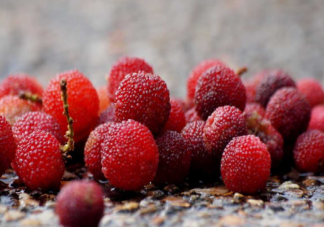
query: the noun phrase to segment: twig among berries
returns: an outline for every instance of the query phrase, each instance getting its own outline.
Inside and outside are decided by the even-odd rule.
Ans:
[[[32,102],[42,104],[42,98],[36,94],[34,94],[27,92],[23,92],[19,94],[19,98],[26,100],[28,100]]]
[[[237,68],[236,74],[239,76],[241,76],[248,71],[248,68],[246,67],[242,67],[238,69]]]

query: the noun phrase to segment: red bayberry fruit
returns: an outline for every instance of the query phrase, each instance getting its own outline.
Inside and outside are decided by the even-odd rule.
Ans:
[[[60,148],[60,144],[56,138],[49,133],[42,131],[35,131],[21,140],[18,141],[16,154],[12,164],[14,169],[19,177],[25,184],[31,190],[39,188],[43,190],[54,189],[58,189],[60,185],[60,182],[64,172],[64,161],[61,152]]]
[[[108,95],[107,88],[104,86],[100,86],[102,87],[97,88],[97,92],[99,100],[99,114],[101,114],[103,112],[109,107],[110,103]]]
[[[21,99],[17,96],[10,96],[10,95],[4,97],[0,99],[0,114],[6,117],[7,121],[12,125],[16,122],[16,120],[26,113],[29,112],[34,111],[38,111],[42,108],[39,104],[33,103],[29,101]]]
[[[319,130],[323,132],[324,132],[324,105],[320,105],[313,107],[311,111],[311,115],[308,127],[308,130]]]
[[[298,90],[303,94],[304,94],[311,107],[313,107],[320,104],[324,104],[324,92],[322,87],[320,83],[314,79],[310,78],[306,78],[299,81],[298,80],[297,86]]]
[[[194,68],[190,74],[187,81],[187,102],[188,102],[190,106],[192,106],[194,102],[195,92],[198,79],[202,76],[203,73],[212,67],[219,65],[225,65],[224,63],[219,60],[215,59],[211,59],[209,60],[205,60],[203,61]]]
[[[190,109],[185,113],[185,118],[187,123],[195,121],[199,121],[202,120],[198,115],[195,109],[195,107],[194,107]]]
[[[105,137],[105,139],[102,144],[102,162],[101,160],[102,168],[102,172],[112,185],[118,188],[126,190],[136,190],[140,189],[154,179],[158,165],[159,157],[158,147],[155,142],[152,134],[147,127],[133,120],[129,120],[121,123],[114,133],[110,136]]]
[[[177,102],[181,107],[184,113],[185,112],[188,110],[188,105],[187,104],[183,99],[179,98],[171,98],[171,100],[173,100]]]
[[[115,107],[112,105],[110,105],[105,111],[100,114],[98,119],[97,121],[97,125],[99,125],[110,122],[114,122],[115,120]]]
[[[244,115],[248,117],[252,115],[254,114],[252,113],[257,113],[259,115],[263,118],[265,115],[265,109],[258,103],[248,103],[247,102],[246,107],[244,111]]]
[[[272,70],[266,72],[265,71],[266,75],[255,88],[255,101],[259,103],[263,106],[266,107],[271,97],[275,92],[281,88],[286,87],[296,87],[294,80],[293,80],[289,74],[281,70]]]
[[[295,164],[298,170],[302,172],[314,172],[316,173],[324,171],[324,133],[317,130],[312,130],[304,133],[299,136],[295,144],[293,153],[294,157]]]
[[[130,119],[138,121],[146,126],[154,133],[158,133],[165,125],[169,117],[171,106],[170,104],[169,91],[166,84],[159,76],[141,72],[136,74],[128,75],[126,77],[121,83],[116,94],[115,113],[116,121],[122,121]]]
[[[67,82],[67,88],[69,108],[70,114],[73,119],[74,123],[73,127],[74,129],[74,139],[76,142],[86,137],[94,127],[97,121],[99,108],[99,101],[97,93],[95,89],[89,80],[81,73],[77,71],[70,71],[57,75],[56,78],[52,79],[49,84],[44,93],[43,102],[44,111],[54,117],[61,126],[62,134],[65,134],[67,127],[67,123],[66,119],[64,115],[62,115],[63,109],[61,97],[60,85],[60,81],[64,78]]]
[[[170,114],[168,120],[163,129],[163,131],[167,131],[168,130],[180,132],[185,127],[186,123],[185,115],[182,109],[182,108],[178,102],[172,99],[170,100],[171,108]]]
[[[214,111],[218,107],[228,105],[234,106],[238,108],[242,111],[244,110],[246,101],[246,95],[245,88],[239,76],[236,75],[234,71],[227,67],[222,65],[217,65],[219,66],[212,67],[201,76],[197,84],[195,98],[196,110],[199,116],[205,121]]]
[[[157,171],[156,175],[154,179],[154,183],[159,184],[174,184],[181,183],[189,173],[190,162],[191,158],[191,153],[187,146],[186,142],[181,134],[175,131],[166,131],[156,139],[156,143],[158,147],[159,151],[159,162]]]
[[[246,82],[244,82],[244,85],[246,89],[247,103],[254,102],[255,100],[255,92],[256,88],[259,84],[262,79],[266,76],[267,72],[268,71],[263,71],[259,73],[255,75],[254,75],[252,79]]]
[[[99,185],[94,182],[80,181],[73,181],[62,188],[61,192],[58,195],[57,200],[57,204],[55,210],[56,214],[59,216],[60,224],[65,227],[87,227],[91,226],[94,227],[98,226],[101,219],[103,215],[104,209],[103,193],[102,189]]]
[[[239,192],[247,194],[253,194],[265,188],[268,179],[270,174],[271,161],[270,156],[265,144],[261,142],[259,138],[252,135],[247,135],[234,138],[226,147],[221,161],[221,172],[222,178],[227,188],[232,191]]]
[[[113,65],[108,78],[108,94],[111,102],[115,102],[115,95],[118,89],[120,84],[124,79],[127,76],[125,75],[141,72],[149,73],[153,74],[154,73],[152,67],[144,60],[140,58],[134,57],[124,57],[120,59]]]
[[[303,95],[299,93],[297,89],[293,88],[282,88],[275,93],[271,98],[267,106],[265,118],[269,119],[271,123],[277,130],[282,136],[284,140],[289,140],[291,141],[297,138],[300,134],[306,130],[309,122],[311,110],[309,104]]]
[[[19,118],[13,126],[13,131],[16,141],[20,141],[21,140],[25,137],[29,135],[33,132],[37,130],[44,131],[49,133],[53,135],[60,143],[64,143],[64,141],[61,130],[60,126],[53,117],[45,113],[41,112],[29,112],[25,114],[20,118]]]
[[[16,144],[14,139],[12,130],[10,125],[6,120],[4,116],[0,115],[0,177],[10,166],[11,162],[13,159],[15,155],[16,148]]]
[[[218,166],[219,171],[219,165],[221,158],[223,152],[227,144],[235,137],[245,135],[247,134],[247,128],[246,121],[242,113],[238,108],[231,106],[225,106],[221,107],[218,107],[207,120],[205,125],[203,137],[204,137],[204,142],[207,150],[212,153],[215,157],[215,165]]]
[[[42,96],[43,92],[43,90],[42,86],[38,83],[36,79],[26,74],[12,74],[14,75],[10,75],[3,80],[0,84],[0,98],[1,98],[7,95],[18,95],[21,93],[28,93],[35,94],[39,96]]]

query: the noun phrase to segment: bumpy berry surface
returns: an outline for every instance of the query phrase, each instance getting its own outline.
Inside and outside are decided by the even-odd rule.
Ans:
[[[253,76],[251,80],[243,82],[246,89],[247,103],[254,102],[255,102],[255,92],[256,88],[262,79],[266,76],[267,72],[268,71],[262,71]]]
[[[305,96],[311,107],[313,107],[320,104],[324,104],[324,92],[322,87],[320,83],[314,79],[310,78],[306,78],[297,82],[297,87],[300,92],[305,95]]]
[[[214,170],[212,153],[207,151],[204,144],[203,137],[203,133],[205,122],[200,120],[201,121],[195,121],[188,123],[182,131],[182,134],[188,145],[191,153],[190,175],[197,179],[197,177],[202,179],[210,176],[214,174]]]
[[[171,107],[170,102],[169,91],[165,82],[158,76],[141,72],[136,74],[128,75],[126,77],[121,83],[116,94],[115,113],[116,121],[122,121],[132,119],[141,123],[148,127],[153,133],[158,133],[165,125],[169,117]]]
[[[191,156],[191,153],[185,140],[181,134],[175,131],[166,131],[156,139],[156,143],[158,147],[159,151],[159,162],[157,171],[156,175],[154,179],[154,183],[159,184],[175,184],[183,182],[183,181],[189,172]]]
[[[259,103],[263,106],[266,107],[271,97],[275,92],[281,88],[286,87],[296,87],[296,85],[294,81],[289,74],[281,70],[272,70],[266,72],[265,71],[266,75],[255,88],[255,101]]]
[[[238,108],[242,111],[244,110],[246,102],[246,93],[245,88],[240,78],[236,75],[234,71],[227,67],[222,65],[219,65],[211,68],[202,75],[198,81],[196,89],[195,98],[196,110],[199,116],[205,121],[214,111],[218,107],[228,105],[234,106]]]
[[[89,137],[85,145],[84,152],[84,158],[86,165],[88,169],[93,175],[95,179],[100,180],[105,179],[105,178],[102,172],[101,157],[101,153],[102,147],[101,145],[104,141],[106,136],[110,136],[114,131],[117,126],[118,128],[118,123],[109,122],[111,123],[106,123],[99,126],[94,130],[91,132]]]
[[[199,116],[195,109],[195,107],[194,107],[190,109],[185,113],[185,118],[187,123],[191,122],[196,121],[202,120]]]
[[[293,153],[294,157],[295,164],[298,170],[302,172],[314,172],[316,173],[324,171],[324,133],[317,130],[312,130],[304,133],[299,136],[295,144]]]
[[[103,193],[102,189],[98,184],[94,182],[80,181],[72,181],[72,182],[63,187],[57,198],[57,204],[55,208],[55,213],[59,216],[60,224],[65,227],[88,227],[92,226],[94,227],[98,226],[101,219],[103,215],[104,209]]]
[[[181,107],[184,113],[185,112],[189,109],[187,108],[189,108],[187,102],[184,100],[180,98],[170,98],[173,100],[177,102],[178,102],[178,103]]]
[[[246,107],[244,111],[244,115],[248,117],[252,115],[254,114],[252,113],[256,113],[262,117],[266,116],[265,115],[265,110],[259,103],[255,103],[251,102],[253,103],[248,103],[247,102]]]
[[[36,79],[26,74],[13,74],[15,75],[10,75],[3,80],[0,84],[0,98],[1,98],[7,95],[18,95],[23,92],[34,94],[39,95],[37,96],[42,96],[43,92],[43,90],[42,86],[38,83]]]
[[[29,112],[25,114],[20,118],[15,123],[12,128],[16,141],[20,141],[21,140],[35,131],[38,130],[47,132],[51,134],[63,145],[64,141],[62,133],[60,126],[55,119],[51,116],[43,112],[39,112],[37,111],[35,112]]]
[[[226,147],[221,161],[221,172],[222,178],[227,188],[232,191],[239,192],[247,194],[253,194],[265,188],[268,179],[270,174],[271,161],[269,152],[268,152],[265,144],[261,142],[259,138],[252,135],[248,135],[234,138]]]
[[[180,132],[185,127],[186,123],[185,115],[183,110],[180,104],[175,100],[172,99],[170,100],[171,108],[170,114],[168,120],[163,129],[163,131],[167,131],[168,130]]]
[[[303,95],[299,93],[297,89],[293,88],[282,88],[275,93],[270,100],[267,106],[265,118],[269,119],[271,123],[283,137],[284,140],[292,140],[296,139],[299,135],[307,129],[310,117],[311,110],[309,104]]]
[[[104,86],[100,86],[102,87],[97,88],[97,92],[99,100],[99,114],[103,112],[109,107],[110,103],[109,99],[108,94],[107,88]]]
[[[19,118],[23,115],[28,112],[35,111],[40,111],[42,107],[38,104],[34,103],[24,100],[21,99],[17,96],[13,96],[9,95],[4,97],[0,99],[0,115],[1,115],[5,116],[8,122],[12,125],[16,122],[18,118]]]
[[[190,74],[187,81],[187,102],[188,102],[190,106],[192,106],[194,102],[195,92],[198,79],[202,76],[203,73],[212,67],[219,65],[225,65],[224,63],[219,60],[215,59],[209,59],[211,60],[207,60],[203,61],[194,68]]]
[[[28,188],[32,190],[39,188],[45,191],[49,189],[58,189],[60,185],[60,182],[64,172],[64,161],[61,152],[60,148],[60,144],[56,138],[52,135],[46,132],[42,131],[34,131],[33,133],[27,136],[22,140],[18,142],[17,146],[17,150],[12,164],[14,169],[21,180]]]
[[[311,111],[311,115],[308,127],[309,130],[319,130],[323,132],[324,132],[324,105],[320,105],[313,107]]]
[[[12,130],[10,125],[6,120],[4,116],[0,115],[0,177],[10,166],[11,162],[13,159],[15,154],[16,148],[16,144],[14,139]]]
[[[63,136],[67,129],[67,122],[66,118],[63,114],[63,104],[61,98],[60,82],[64,78],[67,82],[67,92],[68,96],[69,112],[74,122],[73,126],[74,132],[74,140],[77,142],[89,135],[90,131],[95,127],[97,121],[99,108],[99,99],[96,90],[88,79],[83,74],[78,71],[70,71],[58,75],[51,80],[43,95],[43,103],[44,111],[54,117],[60,125]]]
[[[99,125],[110,122],[114,122],[115,120],[115,109],[114,105],[110,105],[105,111],[100,114],[97,121],[97,125]]]
[[[215,161],[215,165],[219,165],[221,158],[223,152],[227,144],[235,137],[244,135],[248,134],[247,129],[246,121],[243,114],[238,108],[231,106],[225,106],[221,107],[218,107],[207,120],[204,129],[204,133],[203,135],[206,148],[209,152],[212,152],[216,159]]]
[[[136,190],[140,189],[154,179],[157,170],[159,159],[159,155],[158,148],[155,142],[152,134],[148,128],[141,124],[133,120],[129,120],[121,123],[112,136],[107,136],[102,144],[102,172],[112,185],[118,188],[126,190]]]
[[[115,94],[117,91],[119,86],[122,81],[126,76],[126,75],[141,72],[149,73],[153,74],[154,73],[152,67],[144,60],[140,58],[134,57],[124,57],[120,59],[113,65],[108,78],[108,94],[111,102],[115,102]]]

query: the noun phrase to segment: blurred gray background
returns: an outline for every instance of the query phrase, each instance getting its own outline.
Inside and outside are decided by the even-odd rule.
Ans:
[[[60,72],[72,69],[78,69],[91,79],[95,86],[105,85],[105,78],[113,63],[120,57],[125,55],[142,57],[153,66],[156,73],[166,80],[173,96],[184,97],[186,93],[186,79],[192,68],[203,59],[218,58],[226,62],[234,68],[247,65],[250,69],[244,80],[263,68],[284,68],[296,78],[311,76],[324,80],[324,0],[228,0],[224,1],[202,0],[157,0],[143,1],[121,0],[117,1],[99,0],[88,1],[74,0],[57,0],[53,1],[33,0],[0,0],[0,78],[15,72],[25,72],[37,77],[45,87],[49,79]]]

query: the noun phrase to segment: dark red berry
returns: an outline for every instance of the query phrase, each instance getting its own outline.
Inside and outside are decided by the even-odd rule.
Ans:
[[[97,126],[102,124],[110,122],[114,122],[115,120],[115,109],[114,105],[110,105],[105,111],[100,114],[98,119],[97,122]]]
[[[116,94],[115,113],[116,121],[122,121],[130,119],[136,120],[149,128],[154,134],[159,132],[165,125],[169,117],[171,106],[170,104],[169,91],[166,84],[159,76],[142,72],[126,76],[126,77],[121,83]]]
[[[61,98],[60,81],[64,78],[67,82],[67,89],[69,108],[70,115],[74,122],[73,126],[74,130],[74,140],[77,142],[88,136],[90,132],[96,125],[99,111],[99,99],[96,90],[88,79],[83,74],[78,71],[70,71],[58,75],[53,79],[50,82],[44,93],[43,102],[44,111],[54,117],[61,126],[62,134],[65,134],[67,127],[67,123],[66,118],[63,114],[63,107]]]
[[[246,99],[246,95],[245,88],[240,78],[234,71],[227,67],[222,65],[219,65],[211,68],[207,71],[199,78],[196,89],[195,98],[196,110],[199,116],[204,120],[205,120],[213,113],[216,108],[227,105],[234,106],[243,111],[245,107]]]
[[[100,114],[106,110],[110,105],[110,101],[108,96],[108,92],[106,86],[102,86],[96,89],[97,91],[98,96],[99,100],[99,114]]]
[[[265,115],[265,110],[259,103],[255,103],[251,102],[253,103],[248,103],[247,102],[246,107],[244,111],[244,115],[249,117],[250,116],[254,114],[252,113],[257,113],[259,115],[263,118]]]
[[[198,121],[202,120],[198,115],[198,114],[195,109],[195,107],[194,107],[190,109],[185,113],[185,118],[187,123],[193,122],[194,121]]]
[[[172,131],[176,131],[180,133],[183,128],[185,127],[186,123],[185,115],[183,110],[180,104],[175,100],[172,99],[170,100],[171,108],[170,114],[168,120],[163,129],[163,131],[171,130]]]
[[[175,131],[166,131],[156,139],[156,143],[158,147],[159,151],[159,162],[157,171],[156,175],[154,179],[154,183],[159,184],[177,184],[182,182],[188,174],[189,170],[191,157],[191,153],[186,142],[181,134]]]
[[[319,130],[323,132],[324,132],[324,105],[319,105],[312,108],[311,113],[310,121],[308,126],[308,130]]]
[[[129,120],[121,123],[112,136],[107,136],[102,144],[102,170],[105,176],[114,187],[126,190],[136,190],[140,189],[154,179],[157,170],[159,159],[159,155],[158,148],[155,142],[152,134],[147,127],[133,120]]]
[[[266,76],[267,72],[268,71],[263,71],[253,76],[251,80],[244,82],[244,85],[246,89],[246,94],[247,98],[246,102],[248,103],[255,102],[255,92],[256,88],[259,84],[262,79]]]
[[[149,73],[153,74],[154,73],[152,67],[144,60],[140,58],[134,57],[124,57],[120,59],[113,65],[108,78],[108,94],[111,102],[115,102],[115,95],[117,91],[120,84],[126,76],[126,75],[141,72]]]
[[[317,130],[312,130],[304,133],[299,136],[295,144],[293,153],[294,157],[295,164],[298,170],[302,172],[314,172],[316,173],[324,171],[324,133]]]
[[[73,181],[62,188],[61,192],[57,195],[57,204],[55,208],[55,213],[59,216],[60,224],[65,227],[94,227],[98,226],[101,219],[103,215],[104,209],[103,193],[102,189],[99,185],[94,182],[82,181]]]
[[[247,135],[234,138],[226,147],[221,161],[221,172],[222,178],[227,188],[232,191],[239,192],[246,194],[253,194],[265,188],[268,179],[270,174],[271,161],[270,156],[265,144],[261,142],[259,138],[252,135]]]
[[[14,169],[21,180],[28,188],[32,190],[39,188],[45,191],[49,189],[58,189],[60,185],[60,182],[64,172],[64,161],[61,153],[59,141],[55,137],[49,133],[42,131],[35,131],[23,139],[18,142],[17,146],[17,150],[12,164]]]
[[[6,120],[4,116],[0,115],[0,177],[10,166],[11,162],[13,159],[15,155],[16,148],[16,144],[14,139],[12,130],[10,125]]]
[[[297,87],[300,93],[304,94],[304,95],[312,108],[313,107],[320,104],[324,104],[324,93],[323,89],[321,85],[317,80],[310,78],[304,78],[306,79],[299,80],[297,84]]]
[[[310,117],[310,112],[311,110],[309,104],[303,95],[299,93],[297,89],[293,88],[282,88],[275,93],[271,98],[267,106],[265,118],[269,119],[271,123],[283,137],[284,140],[289,140],[291,141],[295,139],[303,132],[307,129]]]
[[[270,71],[265,71],[266,75],[255,88],[255,101],[259,103],[263,106],[266,107],[271,97],[275,92],[281,88],[286,87],[296,87],[294,80],[293,80],[289,74],[281,70],[272,70]]]

